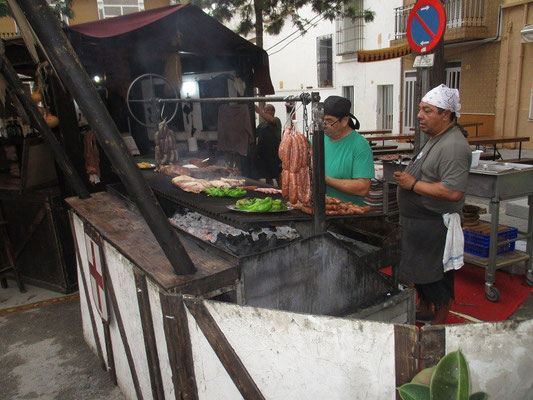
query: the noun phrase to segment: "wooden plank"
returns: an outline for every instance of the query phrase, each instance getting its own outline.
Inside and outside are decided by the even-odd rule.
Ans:
[[[369,141],[374,141],[393,140],[414,140],[414,135],[410,134],[409,135],[405,134],[401,134],[403,135],[365,135],[364,137]]]
[[[164,391],[160,368],[160,364],[158,356],[155,335],[146,279],[146,276],[136,269],[134,269],[134,275],[137,292],[138,306],[139,306],[141,322],[143,330],[143,335],[148,363],[148,367],[153,399],[157,400],[164,399]]]
[[[170,296],[160,293],[160,299],[162,308],[163,316],[164,329],[174,389],[176,400],[197,400],[198,398],[191,344],[185,307],[181,296]]]
[[[105,344],[106,342],[106,348],[108,364],[108,371],[110,375],[111,381],[117,386],[117,379],[114,359],[114,355],[113,350],[109,324],[105,323],[103,325]]]
[[[529,137],[514,137],[492,136],[478,136],[476,137],[467,137],[467,140],[470,145],[493,145],[507,143],[519,143],[531,141]]]
[[[236,386],[244,398],[252,400],[259,399],[264,399],[264,397],[248,372],[242,362],[205,306],[202,300],[193,299],[187,300],[185,302],[189,310],[194,317],[198,325]]]
[[[105,372],[107,369],[107,367],[103,357],[103,354],[96,325],[95,319],[90,300],[87,283],[83,269],[83,264],[82,264],[77,240],[75,230],[75,226],[73,220],[73,212],[69,210],[69,216],[75,249],[75,251],[78,263],[78,268],[80,268],[80,274],[82,278],[82,284],[86,301],[88,308],[90,321],[96,346],[98,359],[100,360],[101,367]]]
[[[410,381],[416,373],[418,356],[418,329],[416,326],[402,325],[394,325],[395,355],[395,364],[396,388]]]
[[[142,392],[140,386],[134,362],[128,340],[125,332],[124,325],[113,286],[112,280],[108,271],[106,267],[105,263],[102,263],[102,268],[106,278],[106,284],[109,291],[110,296],[113,310],[117,323],[122,343],[124,347],[125,352],[133,382],[137,398],[138,399],[142,400],[143,398]]]
[[[441,358],[445,355],[446,346],[445,345],[445,325],[438,325],[432,326],[428,325],[421,328],[419,336],[420,350],[419,358],[420,360],[420,369],[427,368],[436,365]]]
[[[89,199],[80,199],[74,196],[65,200],[74,209],[79,216],[91,225],[124,256],[136,265],[148,276],[166,290],[179,292],[194,291],[193,295],[199,294],[196,285],[196,281],[201,281],[201,288],[207,288],[211,291],[230,284],[238,278],[237,268],[237,261],[229,258],[224,258],[198,245],[198,242],[181,235],[182,242],[198,271],[193,275],[177,275],[162,250],[148,226],[140,214],[130,209],[116,197],[106,192],[93,193]]]

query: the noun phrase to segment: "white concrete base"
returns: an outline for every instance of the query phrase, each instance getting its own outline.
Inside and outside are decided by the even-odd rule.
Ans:
[[[525,197],[520,199],[507,202],[506,205],[506,212],[505,210],[506,215],[519,218],[526,219],[527,221],[528,215],[528,208],[527,197]]]

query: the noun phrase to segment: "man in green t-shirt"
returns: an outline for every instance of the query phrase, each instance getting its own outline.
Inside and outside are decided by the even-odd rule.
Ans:
[[[370,181],[374,176],[374,166],[372,150],[367,140],[354,130],[359,128],[359,122],[355,116],[350,113],[351,103],[348,99],[337,96],[329,96],[324,102],[324,145],[326,193],[330,196],[339,198],[345,202],[351,201],[355,204],[364,206],[363,199],[370,189]],[[356,120],[355,124],[352,119]]]

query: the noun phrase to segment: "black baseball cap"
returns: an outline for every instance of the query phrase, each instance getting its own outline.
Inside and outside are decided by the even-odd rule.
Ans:
[[[350,113],[351,105],[351,101],[343,97],[337,96],[330,96],[324,100],[324,115],[328,115],[336,117],[340,119],[346,116],[353,118],[349,120],[349,126],[353,129],[359,129],[360,123],[354,115]],[[355,123],[351,120],[355,118]]]

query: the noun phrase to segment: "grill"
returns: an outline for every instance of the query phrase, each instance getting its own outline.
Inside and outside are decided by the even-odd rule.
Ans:
[[[312,216],[305,214],[298,210],[294,210],[278,213],[242,213],[230,210],[226,207],[235,203],[235,199],[209,197],[203,194],[187,193],[171,184],[171,177],[152,171],[144,171],[143,174],[146,180],[158,198],[162,198],[190,209],[237,228],[244,230],[256,229],[267,226],[286,225],[292,223],[304,223],[312,226]],[[370,212],[362,215],[346,216],[327,216],[326,221],[359,219],[364,218],[370,218],[385,215],[381,212]],[[268,187],[264,183],[246,178],[245,185],[249,186]],[[253,194],[249,193],[249,197],[265,198],[269,196],[275,199],[282,195],[269,195],[253,191]],[[163,208],[168,208],[168,204],[162,201]],[[166,210],[169,216],[174,214],[174,209],[170,213]]]
[[[171,209],[170,220],[180,234],[189,237],[204,251],[219,255],[225,259],[229,257],[236,261],[239,277],[234,287],[224,287],[214,292],[217,300],[234,302],[253,306],[324,315],[347,316],[375,306],[384,308],[394,298],[397,303],[400,295],[395,284],[384,277],[377,271],[381,268],[395,263],[397,247],[387,250],[353,239],[349,241],[337,234],[327,232],[304,238],[296,236],[294,229],[287,227],[287,222],[301,221],[312,223],[310,216],[294,211],[281,214],[255,215],[235,213],[225,208],[233,199],[209,198],[203,195],[184,192],[172,186],[169,177],[154,173],[144,173],[167,213]],[[114,185],[107,189],[127,201],[124,186]],[[271,231],[279,234],[269,234],[268,224],[273,225]],[[257,185],[257,181],[249,180],[247,184]],[[213,216],[215,223],[206,217]],[[191,219],[202,220],[193,223]],[[182,216],[185,220],[179,221]]]

